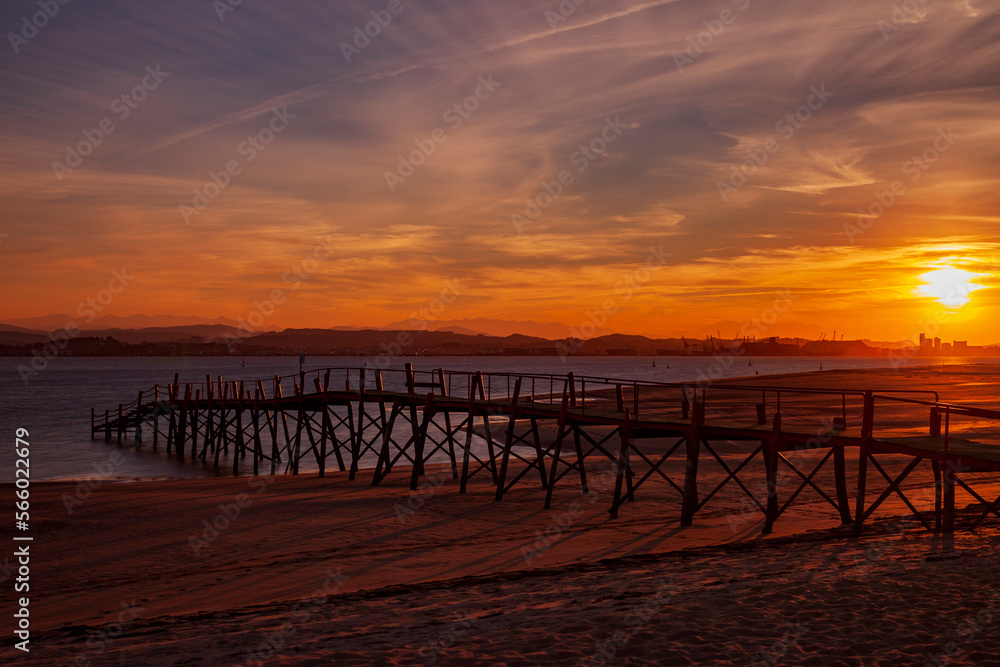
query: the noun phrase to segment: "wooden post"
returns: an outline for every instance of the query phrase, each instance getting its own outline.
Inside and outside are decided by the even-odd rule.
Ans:
[[[105,412],[105,442],[111,442],[111,428],[110,413],[107,409]]]
[[[363,433],[365,429],[365,412],[364,408],[365,398],[366,369],[362,368],[359,373],[359,380],[360,384],[359,388],[356,425],[358,426],[355,431],[352,424],[352,461],[349,473],[349,481],[353,481],[357,473],[359,466],[359,462],[363,440]],[[351,412],[349,404],[349,413]]]
[[[681,526],[691,526],[699,503],[697,478],[702,432],[705,416],[705,405],[698,401],[695,394],[695,400],[691,410],[691,417],[688,432],[686,438],[686,462],[684,488],[682,500]]]
[[[214,464],[215,470],[219,468],[220,455],[222,450],[224,432],[225,434],[228,408],[228,387],[222,387],[220,377],[220,384],[218,410],[219,414],[219,423],[218,427],[214,429]],[[215,419],[210,416],[210,419]]]
[[[228,429],[231,424],[235,425],[236,419],[235,413],[233,418],[224,420],[223,425],[223,438],[224,453],[228,453],[230,444],[232,444],[233,450],[233,456],[237,456],[239,452],[239,444],[238,433],[234,432],[233,437],[230,438]],[[234,410],[237,401],[241,398],[237,381],[229,381],[226,385],[229,391],[229,404]]]
[[[580,425],[574,424],[572,428],[573,432],[574,442],[577,459],[580,463],[579,469],[581,481],[581,493],[585,495],[589,493],[589,486],[585,467],[583,464],[585,461],[585,456],[582,447]],[[631,476],[628,480],[631,485]]]
[[[405,362],[405,382],[406,380],[407,393],[411,394],[415,394],[415,380],[413,368],[411,362]]]
[[[857,491],[854,528],[855,535],[861,535],[866,507],[866,478],[868,459],[870,452],[870,442],[873,436],[874,422],[874,399],[872,391],[866,391],[864,395],[864,402],[861,435],[859,445],[859,453]]]
[[[623,421],[619,427],[620,439],[620,450],[617,465],[615,489],[610,515],[611,519],[617,519],[619,506],[623,503],[621,494],[624,476],[631,475],[629,451],[632,445],[632,437],[631,414],[628,408],[625,408]],[[629,499],[634,499],[629,492]]]
[[[468,410],[466,436],[463,454],[462,472],[460,478],[460,494],[464,494],[467,490],[468,474],[473,434],[474,420],[476,409],[475,403],[476,389],[473,378],[470,378],[468,393]]]
[[[272,439],[271,463],[270,474],[275,475],[276,466],[279,461],[279,450],[277,440],[278,422],[280,407],[279,401],[280,397],[280,379],[274,375],[272,396],[274,404],[274,411],[272,415],[271,439]]]
[[[262,445],[259,428],[259,424],[260,406],[263,395],[262,383],[258,379],[257,386],[254,392],[253,403],[251,414],[253,425],[254,454],[253,457],[253,474],[255,477],[259,475],[259,464],[262,457]]]
[[[207,384],[208,402],[206,409],[205,422],[205,433],[204,444],[201,451],[201,458],[202,462],[206,462],[209,450],[212,446],[217,444],[216,440],[217,436],[214,413],[218,405],[214,398],[215,394],[214,390],[214,386],[210,380]],[[218,460],[216,456],[215,463],[215,467],[218,468]],[[222,396],[220,391],[220,401]],[[218,451],[216,446],[216,452]]]
[[[553,458],[551,466],[549,482],[546,488],[546,497],[544,507],[546,509],[550,509],[554,486],[556,479],[558,465],[562,450],[562,445],[566,435],[566,430],[569,401],[569,384],[572,379],[568,377],[564,385],[564,389],[561,401],[558,422],[558,434],[553,449]],[[578,457],[577,464],[582,472],[583,466],[583,459]]]
[[[838,506],[841,515],[842,525],[846,525],[852,523],[852,518],[849,503],[846,476],[846,463],[845,446],[834,444],[834,464],[835,478]]]
[[[291,462],[291,457],[292,439],[289,432],[287,420],[287,414],[283,404],[279,402],[279,409],[284,437],[286,452],[289,458],[289,466]],[[283,392],[279,378],[277,383],[276,392],[276,399],[283,399]],[[279,463],[280,461],[280,450],[279,452]],[[286,471],[288,469],[286,465]]]
[[[95,434],[95,409],[91,406],[91,439],[94,440],[96,439]]]
[[[538,429],[536,417],[532,416],[531,421],[531,425],[533,440],[535,447],[542,488],[546,490],[548,482],[545,471],[545,462],[544,451],[541,445],[540,435]]]
[[[444,412],[444,416],[446,437],[450,455],[453,480],[458,480],[458,475],[457,460],[455,450],[455,441],[450,416],[450,411],[446,409]],[[443,369],[438,369],[440,390],[442,397],[448,397],[448,388],[443,373]]]
[[[411,432],[412,442],[415,444],[419,438],[419,433],[421,429],[418,420],[417,407],[415,403],[410,405],[409,409],[410,415]],[[422,456],[415,456],[413,462],[413,467],[416,475],[424,475],[424,464]],[[389,467],[385,472],[389,472]],[[391,429],[389,434],[391,437]]]
[[[168,387],[168,400],[171,408],[169,417],[168,432],[166,436],[167,443],[167,454],[171,454],[176,435],[178,407],[178,403],[177,399],[178,387],[176,383]]]
[[[935,482],[935,532],[940,532],[942,528],[942,490],[943,486],[941,469],[942,467],[938,460],[932,460],[931,464]]]
[[[239,475],[239,467],[240,453],[245,451],[245,445],[242,416],[244,408],[244,402],[242,392],[239,392],[235,403],[236,437],[234,444],[232,455],[233,461],[233,476]]]
[[[135,424],[134,428],[133,443],[137,448],[141,441],[142,406],[143,391],[139,391],[136,404]]]
[[[483,430],[487,446],[488,463],[484,464],[490,471],[493,484],[498,485],[498,473],[496,463],[496,456],[490,423],[490,410],[488,404],[487,396],[481,372],[477,372],[471,383],[469,394],[468,418],[463,466],[460,485],[460,493],[465,493],[469,477],[468,470],[474,423],[474,416],[479,413],[483,421]],[[477,392],[481,401],[487,402],[487,406],[482,409],[477,409],[475,404]]]
[[[153,434],[153,451],[157,450],[159,436],[158,427],[158,420],[160,408],[159,391],[158,384],[154,389],[154,405],[152,426]]]
[[[388,475],[391,470],[392,464],[392,457],[389,450],[391,439],[391,434],[394,424],[396,416],[401,411],[402,407],[400,398],[395,398],[392,404],[387,427],[383,427],[382,432],[382,445],[380,451],[379,458],[372,481],[372,486],[377,486]]]
[[[420,475],[424,474],[424,466],[423,468],[425,446],[429,424],[434,417],[435,411],[432,398],[432,394],[428,393],[425,402],[423,409],[421,422],[414,439],[414,460],[415,464],[412,469],[410,487],[411,491],[417,490]],[[419,467],[416,463],[420,463]]]
[[[354,409],[349,398],[346,403],[346,410],[349,434],[349,453],[352,457],[351,464],[348,469],[356,471],[356,458],[354,455],[355,430]],[[353,479],[352,474],[348,479]],[[348,391],[350,391],[349,386],[349,380],[348,383]]]
[[[195,391],[194,406],[191,412],[191,438],[192,442],[191,459],[196,461],[197,455],[197,448],[199,429],[201,390],[197,388]]]
[[[517,415],[519,398],[522,378],[518,377],[515,383],[509,406],[510,411],[507,430],[495,497],[495,501],[499,501],[503,498],[507,469],[508,469],[510,453],[513,442],[515,423]],[[571,390],[571,402],[572,400],[572,388]]]
[[[304,374],[300,374],[303,381],[298,394],[299,403],[297,417],[297,422],[294,446],[294,452],[291,461],[293,477],[298,475],[301,455],[301,449],[302,431],[305,426],[306,415],[305,408],[305,399]]]
[[[951,532],[947,528],[948,521],[947,517],[942,522],[943,514],[947,516],[948,493],[947,488],[950,480],[951,484],[951,500],[953,508],[954,496],[954,487],[953,478],[949,478],[949,474],[953,474],[949,468],[942,471],[943,466],[936,460],[932,460],[932,468],[935,478],[935,531]],[[933,437],[941,437],[942,418],[941,409],[934,405],[930,410],[930,417],[929,434]]]
[[[495,486],[498,480],[498,471],[496,463],[496,455],[491,431],[490,412],[489,407],[483,414],[483,425],[486,436],[491,475]],[[481,372],[477,372],[477,378],[476,382],[480,398],[488,403],[488,397]]]
[[[329,390],[330,372],[331,371],[327,370],[322,383],[321,390],[318,386],[318,391],[322,396],[321,408],[323,415],[320,446],[319,465],[319,477],[325,477],[325,465],[327,441],[328,436],[334,449],[341,473],[346,469],[344,465],[332,422],[329,416],[328,394]],[[318,377],[316,382],[319,384]]]
[[[181,404],[177,430],[175,434],[174,453],[183,458],[188,424],[191,395],[191,388],[190,384],[186,384],[185,394]]]
[[[961,469],[960,458],[957,465],[947,465],[942,472],[943,494],[943,519],[942,532],[946,534],[950,534],[954,533],[955,516],[955,477],[956,471]]]
[[[782,430],[781,413],[777,411],[773,419],[771,436],[768,440],[764,449],[765,455],[766,481],[767,497],[766,501],[765,524],[762,534],[770,534],[777,519],[779,510],[778,505],[777,475],[778,461],[780,455]]]

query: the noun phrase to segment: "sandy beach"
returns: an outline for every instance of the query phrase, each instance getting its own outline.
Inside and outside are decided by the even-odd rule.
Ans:
[[[876,514],[860,538],[852,537],[831,506],[807,492],[778,520],[773,535],[762,537],[763,516],[741,511],[740,491],[731,484],[697,515],[693,527],[681,528],[677,495],[664,483],[649,482],[612,522],[608,516],[612,490],[608,461],[588,459],[592,492],[585,496],[569,475],[558,484],[551,510],[544,511],[536,474],[495,503],[489,478],[478,476],[463,496],[448,469],[430,468],[419,491],[410,492],[405,470],[395,470],[381,486],[372,488],[367,474],[350,483],[345,475],[145,481],[56,482],[33,484],[32,619],[31,654],[16,651],[8,634],[0,647],[3,664],[131,665],[534,664],[780,664],[797,665],[996,664],[1000,657],[1000,531],[996,520],[951,536],[926,532],[893,497]],[[1000,394],[994,367],[957,366],[882,373],[856,371],[809,375],[809,382],[838,386],[919,386],[933,382],[946,400],[996,407]],[[932,508],[933,488],[928,466],[923,466],[904,485],[921,511]],[[1000,475],[979,475],[976,488],[990,499],[1000,495]],[[978,514],[969,497],[959,494],[960,517]],[[848,452],[849,480],[857,463],[856,452]],[[722,456],[739,456],[738,446],[722,447]],[[3,572],[9,583],[13,558],[8,557]],[[776,384],[790,378],[754,378]]]

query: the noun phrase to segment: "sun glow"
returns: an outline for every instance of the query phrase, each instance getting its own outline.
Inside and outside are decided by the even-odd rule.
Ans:
[[[943,305],[949,308],[960,308],[970,302],[971,293],[983,287],[972,282],[979,275],[964,270],[950,267],[940,269],[921,274],[920,278],[925,284],[917,287],[917,293],[923,296],[935,298]]]

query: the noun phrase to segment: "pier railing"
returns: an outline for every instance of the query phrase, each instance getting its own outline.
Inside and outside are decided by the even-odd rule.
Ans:
[[[753,419],[762,425],[779,413],[787,419],[803,418],[806,413],[830,419],[835,408],[834,427],[841,431],[863,419],[864,389],[826,389],[723,382],[662,382],[594,376],[495,372],[484,373],[443,369],[415,370],[408,363],[405,369],[382,369],[367,367],[326,367],[263,379],[233,380],[209,376],[202,382],[178,382],[156,385],[139,392],[136,399],[102,415],[93,413],[92,432],[123,427],[155,412],[157,407],[183,400],[273,400],[330,392],[433,394],[458,400],[479,399],[476,390],[481,380],[487,402],[510,402],[517,391],[521,399],[536,405],[558,405],[568,388],[570,407],[581,414],[628,411],[632,420],[648,417],[689,419],[690,405],[697,401],[718,417]],[[949,435],[951,415],[986,416],[996,413],[941,403],[935,390],[879,390],[876,399],[929,408],[943,416],[945,433]],[[934,400],[919,400],[908,396],[927,396]]]
[[[588,489],[585,460],[591,455],[609,461],[616,473],[612,518],[645,481],[658,474],[682,497],[681,525],[690,525],[693,515],[732,481],[766,517],[765,533],[801,491],[811,488],[836,509],[844,522],[852,522],[847,499],[845,447],[859,447],[855,530],[891,493],[899,496],[924,525],[930,525],[905,495],[901,484],[920,461],[930,460],[939,486],[935,503],[938,524],[951,531],[954,520],[954,488],[958,484],[1000,518],[1000,507],[981,499],[958,473],[1000,470],[1000,439],[1000,411],[942,402],[935,390],[824,388],[720,381],[671,383],[569,374],[487,373],[442,369],[416,370],[408,363],[404,368],[330,367],[254,380],[230,380],[207,376],[204,382],[159,384],[138,393],[135,400],[99,415],[92,411],[91,436],[140,444],[143,425],[151,427],[154,451],[163,435],[167,452],[219,465],[222,454],[230,457],[234,475],[241,471],[241,460],[248,457],[254,476],[266,468],[298,474],[300,462],[314,457],[320,477],[331,460],[353,480],[362,465],[374,471],[372,484],[380,484],[398,462],[411,469],[410,489],[416,490],[428,462],[447,460],[463,494],[468,481],[483,471],[492,477],[497,499],[531,472],[538,471],[549,508],[555,483],[568,473],[579,474],[584,494]],[[726,475],[708,494],[699,494],[697,484],[699,452],[707,452]],[[741,463],[732,468],[711,443],[723,441],[748,443]],[[866,505],[866,472],[869,462],[888,485],[872,505]],[[762,466],[767,494],[763,500],[739,477]],[[817,473],[832,459],[836,489],[832,496],[816,485]],[[777,501],[780,468],[799,484],[782,506]],[[876,456],[907,456],[910,462],[893,478]],[[670,458],[685,457],[683,486],[672,479]],[[554,439],[539,437],[540,422],[556,426]],[[648,438],[662,441],[645,446],[636,442]],[[817,449],[818,463],[807,454]]]

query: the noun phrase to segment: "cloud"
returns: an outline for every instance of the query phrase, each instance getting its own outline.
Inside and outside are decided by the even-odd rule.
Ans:
[[[348,63],[341,49],[381,6],[360,2],[244,3],[221,21],[207,2],[177,2],[152,10],[116,0],[68,6],[19,53],[0,61],[0,134],[5,277],[12,293],[11,315],[31,316],[70,309],[114,265],[128,260],[148,271],[116,308],[145,304],[208,316],[238,316],[254,298],[281,284],[281,275],[319,235],[335,234],[339,250],[274,318],[287,325],[316,326],[401,320],[447,278],[466,277],[474,288],[455,305],[454,317],[492,316],[498,307],[520,319],[578,321],[651,246],[665,245],[674,257],[608,325],[655,334],[665,312],[684,313],[692,325],[759,312],[762,286],[794,284],[810,295],[797,318],[809,325],[857,307],[857,323],[885,333],[922,308],[907,282],[925,260],[938,258],[942,232],[956,239],[955,258],[996,251],[995,167],[1000,138],[995,118],[1000,29],[993,4],[975,0],[931,3],[884,38],[878,21],[891,20],[893,3],[616,1],[584,3],[553,28],[545,12],[560,10],[555,0],[410,2]],[[111,102],[137,85],[146,66],[160,64],[171,76],[123,121],[113,116]],[[907,191],[852,245],[842,228],[898,179]],[[59,183],[51,167],[109,115],[117,128]],[[242,169],[189,226],[177,211],[234,159]],[[510,220],[565,170],[573,179],[521,235]],[[239,147],[265,129],[272,108],[287,106],[297,118],[249,161]],[[960,137],[915,182],[904,169],[948,126]],[[384,177],[438,130],[447,135],[393,193]],[[775,137],[779,147],[723,201],[717,186]],[[471,99],[483,75],[502,83],[455,127],[450,111]],[[780,125],[824,85],[833,94],[790,134]],[[592,158],[580,159],[615,117],[629,128]],[[17,25],[25,8],[14,3],[0,11],[0,24]],[[680,70],[675,63],[694,43],[692,62]],[[47,274],[36,268],[39,256],[52,260]]]

